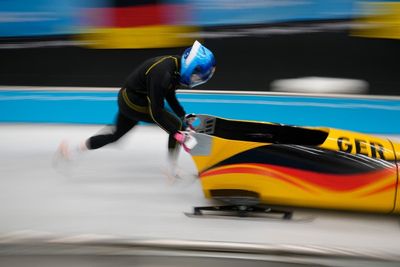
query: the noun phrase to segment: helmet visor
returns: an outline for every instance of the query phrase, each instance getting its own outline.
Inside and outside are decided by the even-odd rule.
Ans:
[[[205,72],[198,68],[195,69],[190,77],[190,87],[194,87],[204,83],[208,81],[213,75],[215,71],[215,67],[213,67],[208,70],[208,71]]]

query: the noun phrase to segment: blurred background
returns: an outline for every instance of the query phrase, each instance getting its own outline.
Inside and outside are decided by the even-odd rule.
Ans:
[[[68,135],[81,139],[98,131],[100,124],[112,123],[117,109],[116,93],[132,70],[145,59],[159,55],[180,54],[197,39],[214,52],[217,62],[216,73],[210,81],[196,88],[212,91],[223,91],[227,94],[184,92],[177,94],[187,111],[238,119],[269,121],[296,125],[325,126],[385,135],[392,135],[399,139],[400,83],[400,1],[318,0],[0,0],[0,209],[0,266],[50,266],[174,266],[339,266],[399,266],[400,257],[398,216],[306,211],[311,220],[302,222],[191,219],[182,214],[194,205],[206,204],[195,174],[192,184],[175,186],[166,183],[160,168],[164,161],[166,134],[156,127],[141,127],[125,145],[92,154],[65,177],[52,169],[52,158],[61,139]],[[275,92],[316,93],[311,96],[289,96]],[[323,96],[331,93],[350,94],[345,96]],[[256,92],[252,94],[233,93],[237,92]]]
[[[0,5],[0,85],[31,85],[119,87],[133,68],[143,60],[151,56],[166,54],[179,54],[196,39],[200,40],[215,53],[218,69],[213,79],[201,88],[212,90],[225,90],[363,93],[379,95],[398,95],[400,80],[398,73],[400,27],[400,1],[320,0],[249,0],[245,1],[225,0],[52,0],[1,0]]]

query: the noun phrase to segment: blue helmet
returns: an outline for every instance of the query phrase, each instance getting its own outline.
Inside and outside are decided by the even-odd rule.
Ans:
[[[181,58],[180,81],[181,84],[189,87],[190,88],[202,84],[206,82],[211,78],[214,73],[216,64],[214,56],[212,52],[197,41],[195,41],[192,47],[186,49],[183,54]]]

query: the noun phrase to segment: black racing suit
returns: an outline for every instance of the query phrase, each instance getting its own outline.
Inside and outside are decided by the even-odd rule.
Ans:
[[[168,147],[170,151],[176,149],[176,142],[173,135],[182,129],[182,119],[186,113],[178,101],[175,92],[179,84],[180,56],[163,56],[149,59],[144,62],[131,73],[124,85],[119,92],[118,99],[118,104],[119,110],[116,118],[115,127],[111,133],[93,136],[88,139],[86,144],[89,149],[96,149],[108,144],[116,141],[136,125],[140,121],[155,123],[169,134],[169,138]],[[165,109],[164,104],[165,99],[175,114]]]

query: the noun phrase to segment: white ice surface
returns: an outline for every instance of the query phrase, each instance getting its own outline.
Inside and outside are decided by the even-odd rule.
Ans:
[[[184,179],[171,184],[164,174],[167,164],[166,155],[167,135],[157,127],[147,126],[140,126],[128,135],[118,144],[88,153],[78,161],[66,166],[62,165],[55,169],[52,165],[52,158],[61,139],[78,140],[85,139],[102,128],[101,126],[29,125],[12,125],[2,124],[0,128],[0,236],[25,230],[43,232],[59,235],[71,235],[88,234],[109,235],[126,238],[177,239],[296,245],[353,248],[400,255],[400,221],[398,216],[391,216],[303,210],[297,211],[297,215],[313,216],[315,220],[304,222],[253,220],[202,219],[185,217],[184,212],[190,212],[192,207],[210,204],[208,200],[204,199],[199,181],[192,177],[197,172],[189,155],[182,151],[179,162],[186,174]]]

